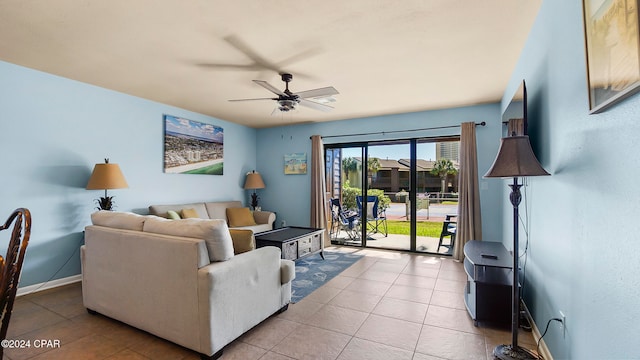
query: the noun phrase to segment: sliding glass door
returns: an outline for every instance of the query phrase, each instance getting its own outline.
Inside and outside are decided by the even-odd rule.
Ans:
[[[361,209],[366,209],[366,217],[361,217],[366,238],[366,247],[402,250],[412,250],[411,237],[411,224],[409,194],[412,188],[410,163],[411,153],[411,146],[410,141],[376,143],[368,145],[366,166],[367,180],[367,202]]]
[[[326,169],[328,196],[331,200],[330,231],[332,243],[376,248],[446,254],[450,252],[453,238],[450,234],[442,236],[444,230],[454,231],[457,209],[457,173],[458,169],[457,148],[457,138],[441,139],[411,139],[391,141],[326,145]]]

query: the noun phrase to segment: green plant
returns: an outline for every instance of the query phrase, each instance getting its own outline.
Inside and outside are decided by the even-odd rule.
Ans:
[[[372,196],[377,196],[379,200],[379,202],[378,207],[379,211],[383,211],[390,207],[391,200],[389,196],[385,195],[383,190],[379,189],[369,189],[367,195]]]
[[[95,208],[98,210],[109,210],[109,211],[113,210],[114,203],[113,198],[113,196],[106,196],[104,197],[100,197],[99,199],[95,199],[95,201],[98,205],[99,206]]]
[[[347,183],[344,183],[342,189],[342,204],[345,209],[357,210],[357,206],[356,197],[362,194],[362,190],[360,188],[352,187]],[[366,195],[373,196],[377,196],[379,200],[379,206],[378,204],[379,211],[383,211],[390,207],[391,200],[389,196],[385,195],[383,190],[379,189],[369,189]]]
[[[352,210],[357,210],[356,196],[361,194],[361,189],[349,186],[349,183],[344,183],[342,189],[342,205],[345,210],[347,209]]]

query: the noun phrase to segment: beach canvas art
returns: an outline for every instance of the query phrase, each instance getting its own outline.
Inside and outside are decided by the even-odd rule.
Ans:
[[[223,175],[223,164],[224,154],[223,145],[224,141],[223,128],[214,125],[186,119],[169,115],[164,115],[165,131],[164,162],[164,173]]]
[[[306,153],[293,153],[291,154],[284,154],[284,174],[307,174],[307,162]]]

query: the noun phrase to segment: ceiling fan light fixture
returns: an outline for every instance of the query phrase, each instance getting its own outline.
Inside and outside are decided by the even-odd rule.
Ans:
[[[331,86],[299,92],[291,92],[288,85],[292,80],[293,76],[288,73],[282,73],[281,77],[286,86],[285,90],[281,91],[264,80],[254,80],[252,81],[278,96],[277,98],[240,99],[230,100],[228,101],[242,101],[265,100],[276,100],[277,105],[272,114],[273,115],[277,109],[281,112],[286,112],[296,110],[298,104],[306,107],[325,112],[332,110],[332,106],[327,105],[327,103],[332,103],[336,101],[332,96],[340,93],[336,89]],[[313,101],[308,99],[313,99]]]
[[[298,102],[294,100],[288,99],[280,99],[282,100],[278,100],[279,107],[278,108],[280,111],[285,112],[290,111],[295,109]]]

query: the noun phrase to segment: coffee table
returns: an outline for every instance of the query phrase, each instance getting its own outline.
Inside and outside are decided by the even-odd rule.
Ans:
[[[324,229],[289,226],[255,234],[256,248],[267,246],[275,246],[281,249],[281,255],[282,259],[297,260],[319,252],[324,260]]]

